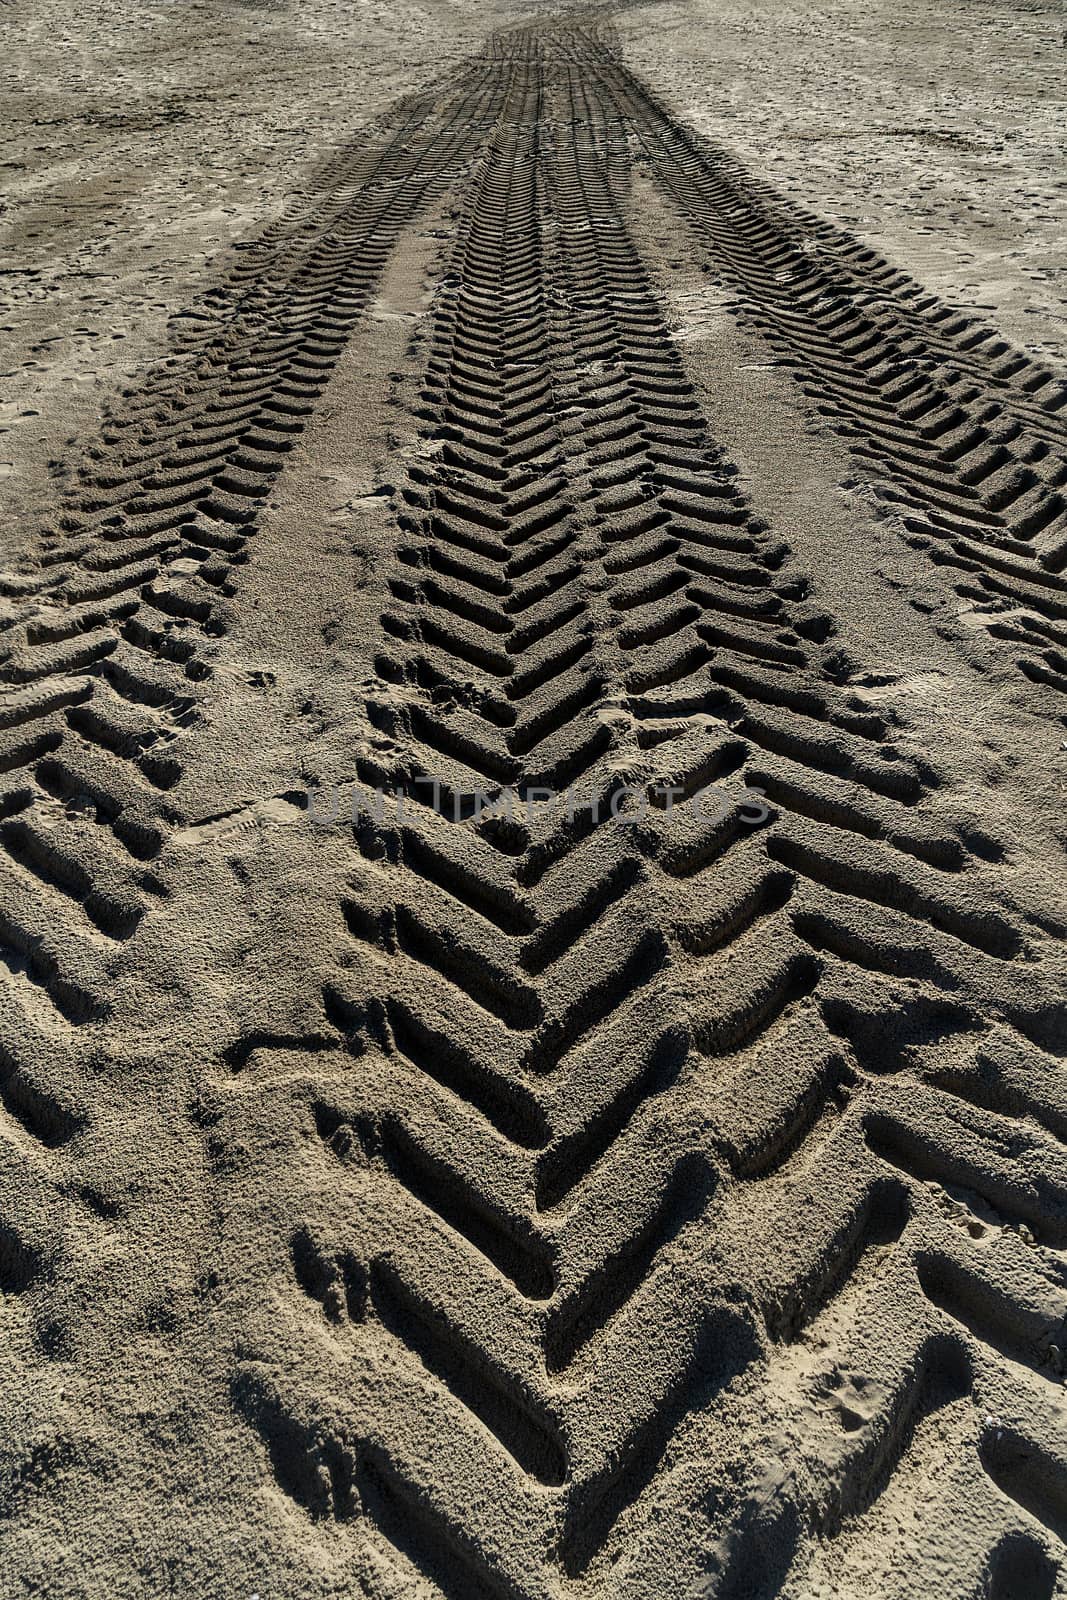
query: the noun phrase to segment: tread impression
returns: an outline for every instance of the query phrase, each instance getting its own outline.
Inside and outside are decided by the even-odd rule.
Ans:
[[[106,1017],[108,977],[114,944],[128,939],[147,910],[168,892],[151,865],[179,816],[172,800],[217,639],[226,632],[238,573],[267,497],[373,294],[375,285],[402,230],[458,177],[485,139],[509,71],[506,62],[477,61],[455,86],[407,101],[359,147],[339,154],[285,216],[249,247],[227,283],[177,319],[174,349],[139,390],[129,392],[73,476],[55,527],[42,536],[33,571],[6,576],[0,587],[7,600],[0,649],[0,949],[20,1011],[48,1002],[71,1024]]]
[[[1061,1528],[1062,1506],[1033,1462],[1060,1458],[1039,1392],[1017,1437],[986,1438],[971,1398],[977,1362],[1010,1360],[1041,1378],[1058,1315],[1041,1262],[1067,1245],[1067,1106],[1055,1075],[1064,1022],[1040,927],[990,897],[975,857],[924,805],[939,779],[900,753],[892,724],[840,682],[834,628],[785,548],[744,499],[708,432],[624,219],[633,127],[699,220],[721,212],[706,162],[587,32],[548,27],[501,36],[493,51],[516,69],[467,191],[448,272],[436,298],[420,408],[426,449],[395,500],[403,544],[388,577],[359,780],[412,797],[355,827],[346,957],[323,992],[327,1017],[359,1069],[330,1079],[312,1109],[342,1219],[331,1237],[301,1221],[292,1234],[292,1291],[310,1298],[306,1349],[242,1366],[236,1403],[264,1434],[279,1481],[312,1517],[376,1528],[448,1596],[550,1597],[581,1579],[626,1596],[657,1570],[660,1593],[772,1594],[794,1581],[807,1534],[833,1541],[897,1492],[946,1428],[971,1439],[1010,1530],[989,1557],[1000,1585],[1047,1562],[1041,1541]],[[944,1248],[916,1250],[938,1213],[937,1191],[981,1232],[992,1214],[1015,1229],[1027,1302],[1002,1287],[946,1223]],[[768,1493],[762,1385],[786,1389],[813,1425]],[[876,1400],[849,1393],[841,1374],[876,1359],[880,1292],[892,1275],[907,1305]],[[993,385],[1029,437],[1054,416],[1042,387],[1004,369]],[[811,321],[811,337],[835,397],[851,388],[852,341]],[[636,801],[658,785],[685,799],[713,784],[724,800],[710,811]],[[1051,579],[1057,564],[1048,523],[1033,524],[1034,568]],[[519,796],[515,814],[474,815],[477,794]],[[745,254],[783,324],[791,311],[765,284],[780,267]],[[583,802],[570,813],[537,800],[572,787]],[[830,1501],[812,1490],[817,1461],[833,1465]],[[915,305],[911,333],[940,323]],[[879,282],[888,318],[899,286]]]

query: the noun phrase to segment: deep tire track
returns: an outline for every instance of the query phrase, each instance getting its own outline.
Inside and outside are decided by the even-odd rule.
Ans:
[[[654,179],[677,206],[710,266],[740,291],[749,315],[881,489],[913,545],[924,551],[964,598],[980,608],[991,636],[1027,650],[1016,662],[1030,680],[1061,692],[1067,685],[1067,504],[1062,491],[1067,479],[1064,381],[973,318],[953,311],[849,235],[791,204],[730,156],[696,137],[596,39],[584,39],[591,74],[634,132]]]
[[[507,84],[510,66],[486,56],[444,89],[409,99],[321,170],[280,221],[245,248],[229,278],[175,320],[171,353],[121,398],[73,471],[54,526],[44,532],[25,571],[3,575],[0,657],[0,1302],[17,1297],[29,1307],[22,1324],[4,1324],[12,1347],[3,1478],[11,1507],[48,1484],[53,1466],[81,1456],[61,1423],[53,1450],[37,1459],[32,1433],[50,1427],[48,1397],[59,1359],[74,1362],[113,1310],[91,1243],[110,1230],[132,1254],[136,1232],[121,1162],[99,1160],[109,1137],[109,1093],[118,1095],[120,1130],[136,1119],[137,1100],[170,1053],[151,1040],[160,1019],[149,1004],[130,1021],[126,989],[171,983],[134,938],[145,916],[188,888],[190,873],[160,860],[170,834],[185,822],[179,784],[191,756],[221,641],[236,617],[242,566],[278,478],[373,297],[393,247],[420,214],[444,196],[479,150]],[[132,1083],[125,1051],[142,1036],[151,1071]],[[90,1319],[66,1315],[84,1291],[99,1306]]]
[[[502,91],[501,64],[476,61],[454,87],[406,102],[366,143],[335,158],[281,221],[253,243],[227,283],[176,320],[175,349],[141,389],[128,393],[75,473],[55,528],[41,538],[34,571],[4,581],[8,604],[2,655],[0,713],[0,941],[8,971],[39,986],[69,1023],[106,1018],[112,943],[128,940],[147,910],[169,892],[151,866],[181,814],[169,797],[179,780],[218,640],[229,627],[239,572],[268,496],[372,297],[377,281],[402,230],[456,179],[479,147]]]
[[[667,1527],[679,1536],[660,1592],[740,1593],[754,1575],[776,1593],[814,1533],[831,1540],[907,1477],[936,1417],[966,1436],[976,1360],[958,1314],[966,1266],[915,1266],[930,1183],[970,1196],[1057,1252],[1067,1243],[1067,1168],[1058,1111],[1043,1090],[1063,1042],[1061,1006],[1036,927],[974,886],[978,862],[925,805],[941,780],[900,755],[891,723],[838,683],[832,618],[811,602],[809,582],[743,498],[709,434],[624,219],[634,108],[630,84],[588,34],[546,28],[500,40],[515,77],[472,182],[434,318],[421,407],[427,445],[395,508],[403,537],[380,626],[360,781],[393,789],[433,776],[439,792],[360,820],[345,916],[352,944],[325,990],[326,1013],[360,1068],[348,1091],[324,1090],[314,1120],[336,1166],[338,1216],[359,1215],[359,1229],[332,1241],[302,1224],[292,1235],[294,1281],[349,1342],[334,1366],[309,1332],[305,1359],[246,1365],[235,1395],[266,1437],[282,1486],[315,1517],[368,1518],[448,1595],[549,1596],[568,1580],[608,1578],[611,1594],[644,1593],[643,1548]],[[858,1434],[849,1420],[817,1423],[770,1503],[751,1480],[752,1382],[774,1380],[808,1395],[885,1339],[890,1276],[907,1304],[881,1402]],[[697,822],[664,804],[623,824],[609,815],[620,790],[666,784],[685,797],[715,782],[726,796],[720,814]],[[474,796],[574,786],[600,809],[479,819]],[[976,1291],[970,1336],[1029,1324],[1013,1290]],[[982,1452],[983,1467],[1021,1503],[1034,1499],[1016,1454]],[[712,1460],[734,1497],[713,1505],[685,1473],[691,1459]],[[940,1072],[936,1046],[949,1039],[974,1071]],[[768,800],[765,825],[747,818],[753,789]],[[700,1547],[727,1528],[726,1561]]]

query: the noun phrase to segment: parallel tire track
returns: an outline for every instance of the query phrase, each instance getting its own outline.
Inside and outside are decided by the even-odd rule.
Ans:
[[[369,303],[387,259],[404,229],[457,180],[482,143],[512,69],[486,56],[449,87],[410,99],[325,167],[279,221],[246,247],[230,277],[175,319],[171,352],[137,387],[125,392],[73,472],[54,526],[44,531],[28,568],[0,580],[0,1299],[74,1273],[69,1240],[116,1216],[116,1202],[77,1175],[98,1124],[100,1052],[111,1050],[115,978],[137,964],[125,951],[146,914],[179,887],[157,863],[169,833],[184,820],[176,796],[221,638],[231,624],[240,571],[270,492]]]
[[[854,238],[788,202],[734,159],[695,136],[600,43],[584,40],[591,76],[636,136],[653,177],[677,206],[709,264],[739,290],[754,321],[835,427],[901,519],[908,539],[946,573],[961,596],[981,608],[991,635],[1025,651],[1016,661],[1028,678],[1060,692],[1067,688],[1067,439],[1065,382],[972,317],[956,313]]]
[[[624,217],[634,120],[667,162],[667,134],[610,57],[583,32],[546,28],[501,37],[495,53],[514,69],[461,213],[450,268],[436,299],[420,409],[426,448],[396,501],[402,540],[382,614],[359,780],[420,796],[360,817],[345,913],[350,945],[324,992],[325,1013],[360,1069],[316,1098],[314,1124],[332,1162],[338,1224],[332,1233],[301,1221],[291,1235],[293,1288],[315,1300],[335,1335],[242,1367],[236,1403],[264,1434],[279,1481],[313,1517],[372,1523],[447,1595],[552,1596],[570,1579],[604,1580],[613,1595],[647,1593],[650,1551],[661,1593],[776,1591],[815,1532],[832,1541],[907,1472],[932,1416],[969,1428],[976,1347],[1015,1352],[1045,1325],[1038,1283],[1030,1306],[950,1253],[916,1255],[937,1214],[930,1187],[1005,1220],[1047,1252],[1067,1246],[1067,1161],[1053,1057],[1063,1046],[1062,1011],[1040,928],[975,886],[980,868],[960,836],[930,819],[938,777],[901,755],[892,724],[839,684],[834,629],[787,550],[746,503],[707,430]],[[882,1401],[857,1433],[844,1401],[813,1429],[770,1500],[758,1481],[761,1383],[785,1385],[805,1404],[832,1385],[841,1328],[855,1369],[883,1362]],[[1018,1453],[980,1445],[984,1471],[1021,1505],[1034,1502]],[[637,799],[659,785],[683,800],[714,784],[723,800],[701,812]],[[1048,1417],[1036,1409],[1027,1449],[1057,1457]],[[890,1327],[884,1294],[890,1276],[908,1313]],[[535,803],[574,786],[578,808]]]
[[[178,320],[174,353],[117,410],[75,474],[55,527],[41,538],[35,569],[2,582],[7,601],[0,657],[0,950],[23,1009],[38,1002],[17,984],[26,978],[73,1024],[105,1015],[112,946],[129,938],[147,910],[167,892],[151,866],[178,814],[172,801],[217,640],[226,631],[236,579],[267,497],[373,294],[375,284],[403,228],[457,177],[478,149],[500,96],[506,64],[478,60],[453,89],[408,101],[364,145],[336,156],[304,197],[251,247],[227,283]]]

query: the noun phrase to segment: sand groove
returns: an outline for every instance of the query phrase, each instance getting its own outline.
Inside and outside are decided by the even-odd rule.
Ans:
[[[234,1382],[237,1407],[261,1431],[280,1485],[313,1519],[376,1529],[446,1596],[555,1596],[581,1581],[619,1595],[799,1593],[810,1536],[844,1543],[908,1487],[942,1437],[1054,1535],[1061,1531],[1060,1461],[1050,1419],[1019,1374],[1025,1429],[989,1443],[974,1396],[988,1352],[1040,1373],[1051,1311],[1037,1284],[975,1272],[943,1207],[1051,1253],[1067,1244],[1067,1168],[1055,1057],[1064,1047],[1061,997],[1046,937],[934,807],[946,780],[901,751],[894,718],[839,682],[834,619],[738,486],[709,433],[626,220],[632,138],[817,389],[935,530],[1036,574],[1035,589],[1058,593],[1063,511],[1054,489],[1001,463],[1046,460],[1060,402],[1049,380],[949,323],[887,270],[869,272],[879,304],[860,314],[830,296],[870,270],[847,241],[829,240],[810,277],[759,197],[699,150],[588,31],[551,26],[499,36],[488,59],[510,69],[466,189],[432,324],[419,405],[423,449],[394,498],[402,544],[389,572],[356,766],[361,784],[393,795],[355,824],[343,962],[324,984],[325,1014],[357,1070],[327,1073],[313,1112],[339,1220],[333,1239],[301,1221],[291,1234],[292,1288],[304,1296],[302,1359],[248,1360]],[[1030,1522],[989,1554],[1002,1582],[1042,1558]],[[988,393],[1014,432],[996,462],[974,430],[986,407]],[[862,1394],[844,1392],[862,1370],[879,1373]]]
[[[267,496],[370,300],[393,245],[409,221],[452,182],[477,149],[501,91],[501,68],[477,62],[459,84],[403,104],[360,151],[333,160],[285,217],[251,245],[227,283],[175,321],[175,349],[140,390],[128,394],[75,474],[56,524],[41,537],[35,570],[7,578],[0,721],[4,783],[0,812],[0,920],[8,967],[37,982],[70,1023],[106,1016],[107,940],[126,940],[166,889],[150,867],[180,815],[167,798],[180,776],[217,642],[229,626],[237,576]],[[40,926],[25,906],[29,892],[41,897]]]
[[[1017,665],[1031,680],[1062,692],[1067,685],[1067,516],[1063,381],[971,316],[953,311],[851,236],[789,203],[727,154],[698,139],[593,36],[583,37],[592,79],[620,110],[654,176],[687,221],[706,262],[740,293],[742,305],[873,480],[899,519],[906,538],[947,573],[960,596],[976,606],[991,634],[1017,650]]]

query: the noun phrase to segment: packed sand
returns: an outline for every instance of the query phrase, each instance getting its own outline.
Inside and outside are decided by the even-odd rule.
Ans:
[[[1067,10],[1054,2],[764,6],[746,0],[583,7],[149,1],[70,8],[5,5],[0,774],[0,1588],[4,1596],[226,1600],[600,1600],[1042,1600],[1067,1593],[1067,1033],[1063,806],[1067,761],[1067,411],[1062,67]]]

